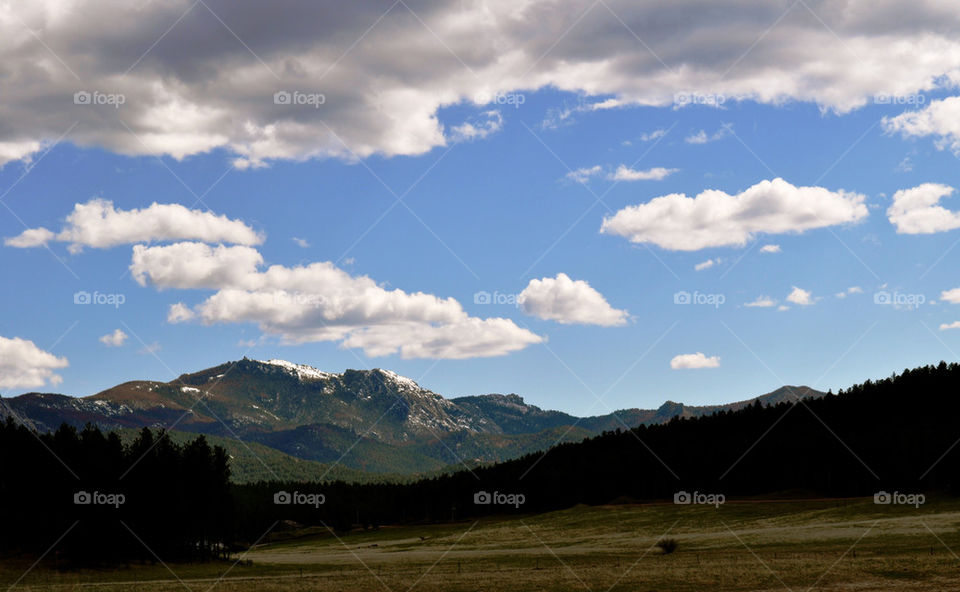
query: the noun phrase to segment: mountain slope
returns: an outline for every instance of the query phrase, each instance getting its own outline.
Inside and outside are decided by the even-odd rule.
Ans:
[[[136,381],[124,383],[88,397],[76,398],[54,394],[31,393],[0,401],[0,415],[14,414],[36,430],[50,431],[64,422],[78,427],[90,422],[104,429],[166,428],[258,443],[297,458],[322,463],[337,463],[353,469],[379,473],[418,473],[438,470],[450,465],[502,461],[541,450],[561,442],[578,441],[601,432],[665,422],[676,416],[693,417],[744,407],[751,400],[719,406],[687,406],[669,401],[656,410],[628,409],[601,416],[579,418],[560,411],[545,410],[529,404],[516,394],[493,394],[447,399],[388,369],[353,370],[335,374],[281,360],[262,361],[245,359],[182,375],[170,382]],[[817,398],[824,394],[805,387],[784,387],[759,398],[765,403],[776,403],[797,394]]]

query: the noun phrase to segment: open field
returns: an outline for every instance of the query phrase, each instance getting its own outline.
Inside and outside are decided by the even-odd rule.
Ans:
[[[338,537],[314,530],[293,539],[262,544],[243,557],[254,562],[233,567],[229,564],[150,566],[138,566],[116,571],[56,572],[49,557],[22,579],[13,590],[154,590],[297,591],[318,589],[352,591],[399,590],[448,591],[623,590],[658,591],[741,590],[960,590],[960,559],[952,549],[960,549],[960,500],[935,499],[922,506],[877,506],[867,499],[816,501],[730,501],[723,506],[621,505],[576,508],[542,515],[492,518],[449,525],[396,527]],[[31,563],[7,563],[0,572],[0,587],[9,587]],[[653,545],[663,537],[676,538],[680,547],[667,556]]]

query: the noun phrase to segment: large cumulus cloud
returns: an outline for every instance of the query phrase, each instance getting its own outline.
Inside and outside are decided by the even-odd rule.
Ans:
[[[56,385],[62,383],[62,377],[54,372],[57,369],[68,367],[68,362],[66,358],[58,357],[51,353],[41,349],[32,341],[16,337],[10,338],[0,336],[0,388],[8,389],[17,388],[34,388],[43,386],[47,384]]]
[[[328,261],[293,267],[273,265],[261,271],[262,257],[255,249],[243,246],[212,246],[201,243],[188,242],[161,246],[135,245],[130,269],[135,280],[142,285],[152,285],[159,289],[168,288],[214,290],[213,294],[192,308],[180,303],[173,305],[167,315],[170,322],[182,322],[197,319],[206,324],[255,322],[264,333],[277,336],[289,343],[339,341],[343,346],[360,348],[371,357],[398,354],[406,358],[434,358],[457,359],[503,355],[543,341],[541,337],[517,325],[509,319],[470,317],[456,300],[419,292],[410,293],[399,289],[388,290],[366,276],[352,276]]]
[[[28,3],[0,3],[0,76],[5,82],[0,112],[0,163],[28,156],[67,133],[67,140],[127,154],[164,154],[179,158],[220,148],[234,155],[239,166],[261,165],[273,159],[419,154],[457,139],[453,124],[446,130],[437,117],[439,107],[469,100],[479,105],[498,92],[555,87],[617,104],[669,105],[678,93],[713,93],[771,103],[793,100],[812,101],[839,112],[857,108],[876,93],[907,94],[953,83],[960,58],[960,15],[952,0],[916,0],[907,12],[894,0],[809,0],[793,3],[746,0],[610,0],[606,2],[541,0],[338,2],[225,0],[142,2],[115,0],[40,0]],[[124,95],[123,105],[73,104],[76,92]],[[274,93],[283,91],[324,98],[297,105],[274,102]]]
[[[718,190],[705,190],[693,198],[680,193],[656,197],[645,203],[628,206],[605,218],[601,228],[602,232],[625,237],[635,243],[651,243],[668,250],[693,251],[713,247],[742,246],[758,234],[776,234],[796,232],[861,221],[868,215],[864,195],[845,191],[831,191],[822,187],[797,187],[780,178],[762,181],[736,194],[731,194]]]

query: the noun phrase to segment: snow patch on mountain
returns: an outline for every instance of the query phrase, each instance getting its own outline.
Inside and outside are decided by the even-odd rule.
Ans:
[[[333,378],[337,378],[339,375],[322,371],[308,365],[293,363],[285,360],[277,359],[271,359],[266,361],[260,360],[255,360],[262,364],[276,366],[282,368],[290,374],[297,377],[300,380],[321,380]]]
[[[420,391],[425,390],[413,380],[398,374],[392,371],[378,368],[376,370],[386,377],[400,390],[413,390]]]

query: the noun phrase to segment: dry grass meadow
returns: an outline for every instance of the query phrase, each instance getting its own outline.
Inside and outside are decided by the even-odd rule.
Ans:
[[[19,580],[31,561],[7,561],[0,572],[0,586],[17,590],[190,591],[285,592],[320,590],[352,592],[381,591],[590,591],[819,590],[823,591],[960,590],[960,558],[952,549],[960,550],[960,500],[935,499],[920,507],[874,505],[871,499],[819,501],[730,501],[724,506],[624,505],[574,508],[549,514],[492,518],[449,525],[394,527],[339,536],[315,528],[256,546],[236,564],[130,566],[119,570],[58,571],[48,557]],[[662,538],[673,538],[680,544],[673,554],[664,554],[654,544]]]

